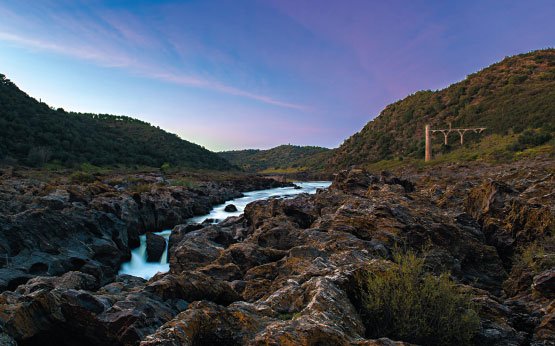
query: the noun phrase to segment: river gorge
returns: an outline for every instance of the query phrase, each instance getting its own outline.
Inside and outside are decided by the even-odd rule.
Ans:
[[[296,182],[294,186],[283,187],[247,192],[241,197],[226,202],[216,206],[207,214],[194,217],[187,221],[191,224],[198,223],[196,224],[209,223],[217,223],[229,217],[241,215],[248,204],[255,201],[271,198],[289,198],[304,193],[313,194],[319,189],[327,188],[332,183],[325,181],[318,181],[314,182]],[[163,273],[169,271],[168,252],[168,241],[172,230],[162,230],[164,231],[154,233],[162,236],[166,241],[166,247],[159,261],[155,262],[148,262],[146,252],[146,235],[140,235],[140,246],[131,251],[131,257],[130,261],[123,263],[121,268],[118,274],[126,274],[141,277],[145,279],[149,279],[154,275],[159,272]],[[226,206],[232,205],[236,207],[236,211],[225,211]]]
[[[479,313],[479,327],[472,341],[476,345],[549,345],[555,337],[553,301],[555,273],[551,267],[529,268],[513,264],[517,250],[535,243],[549,244],[554,225],[553,162],[537,160],[494,166],[481,164],[434,167],[434,170],[371,173],[361,169],[340,170],[330,183],[300,183],[300,187],[259,177],[245,177],[183,183],[183,178],[149,174],[138,176],[97,176],[93,182],[75,184],[62,177],[46,182],[6,172],[0,186],[0,251],[11,259],[0,267],[0,340],[8,345],[31,346],[79,346],[282,345],[349,345],[396,346],[407,345],[372,332],[362,294],[368,273],[379,273],[396,266],[394,254],[401,247],[424,254],[425,267],[437,273],[448,273],[457,288],[470,296]],[[158,263],[129,262],[144,246],[146,233],[169,232],[166,254]],[[223,209],[233,203],[238,211],[228,213]]]

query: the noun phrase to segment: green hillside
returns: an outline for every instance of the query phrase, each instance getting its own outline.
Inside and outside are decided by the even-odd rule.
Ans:
[[[200,146],[181,139],[176,135],[167,132],[142,121],[128,117],[102,114],[91,114],[67,112],[62,109],[54,110],[30,97],[0,73],[0,162],[33,166],[40,166],[45,163],[52,162],[67,166],[72,166],[83,163],[98,165],[122,164],[127,165],[144,165],[158,167],[167,162],[174,166],[203,169],[227,170],[234,167],[226,160]]]
[[[233,164],[238,166],[247,171],[254,172],[295,172],[307,170],[318,170],[323,168],[331,153],[331,149],[313,146],[282,145],[271,149],[265,150],[250,149],[244,150],[220,152],[221,156]]]
[[[334,153],[328,164],[329,169],[343,168],[355,164],[368,164],[384,160],[421,159],[424,155],[424,124],[431,124],[433,128],[445,128],[449,122],[453,127],[472,126],[483,126],[488,128],[483,135],[465,134],[465,141],[467,146],[475,145],[484,138],[512,136],[520,143],[540,144],[550,139],[555,128],[555,49],[547,49],[509,57],[478,72],[470,75],[464,80],[439,91],[420,91],[386,107],[377,118],[371,121],[359,132],[347,139]],[[444,147],[441,143],[443,136],[439,133],[434,140],[435,151],[445,153],[459,149],[458,135],[451,134],[449,145]],[[522,132],[527,129],[533,129],[533,131]]]

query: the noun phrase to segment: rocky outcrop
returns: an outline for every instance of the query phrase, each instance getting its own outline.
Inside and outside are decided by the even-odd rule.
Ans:
[[[555,268],[547,270],[537,275],[533,278],[533,282],[531,287],[534,291],[543,296],[547,298],[551,298],[551,299],[555,298]]]
[[[403,341],[394,341],[386,338],[372,339],[366,330],[361,310],[360,279],[366,269],[392,266],[392,254],[399,248],[412,250],[425,258],[425,268],[432,273],[449,272],[460,289],[471,295],[480,315],[481,327],[474,339],[475,345],[548,345],[555,340],[552,267],[535,271],[524,266],[517,270],[509,254],[519,254],[526,239],[543,240],[550,234],[554,203],[553,186],[541,166],[524,170],[525,177],[503,168],[478,170],[462,167],[439,168],[432,172],[412,174],[410,179],[384,173],[377,175],[358,169],[339,172],[328,190],[289,199],[274,198],[249,204],[242,216],[229,218],[217,224],[182,224],[174,227],[168,244],[170,271],[146,281],[118,275],[113,283],[106,284],[93,275],[72,272],[56,278],[34,278],[14,291],[0,294],[0,331],[17,341],[30,344],[41,338],[63,336],[75,344],[134,345],[402,345]],[[506,211],[511,215],[511,226],[503,216]]]
[[[144,280],[130,277],[119,277],[112,283],[94,291],[98,284],[95,278],[83,273],[69,272],[57,279],[38,277],[21,286],[14,292],[5,292],[0,295],[0,303],[3,312],[1,316],[4,330],[17,340],[23,340],[30,344],[39,344],[41,340],[56,344],[133,345],[147,335],[155,331],[157,327],[186,307],[186,303],[180,299],[165,300],[144,290]]]
[[[491,181],[480,185],[471,190],[465,202],[465,208],[469,214],[480,222],[488,242],[494,245],[506,261],[514,254],[514,250],[540,238],[547,236],[555,227],[555,222],[553,218],[553,207],[549,205],[530,202],[521,196],[530,192],[530,187],[521,193],[506,183],[497,181]],[[555,184],[555,177],[546,178]]]
[[[522,309],[519,305],[527,302],[504,300],[503,283],[508,278],[507,265],[490,238],[484,233],[480,218],[470,209],[465,209],[462,200],[470,195],[474,185],[461,183],[456,187],[461,195],[458,203],[447,199],[441,187],[436,188],[436,199],[429,199],[429,188],[418,189],[418,184],[385,173],[378,177],[361,170],[339,172],[329,190],[312,196],[302,195],[294,199],[258,201],[247,206],[243,219],[239,218],[188,233],[177,242],[171,269],[175,274],[201,272],[230,283],[242,299],[226,307],[203,300],[193,304],[142,342],[144,346],[224,343],[231,344],[297,344],[301,345],[394,344],[389,340],[366,340],[363,324],[358,313],[354,282],[355,274],[366,266],[378,265],[379,261],[388,261],[394,247],[412,248],[418,252],[426,251],[426,267],[435,272],[450,271],[461,286],[472,292],[481,314],[482,327],[475,340],[476,344],[501,345],[521,345],[531,342],[538,345],[549,341],[551,317],[549,313]],[[548,273],[535,277],[536,287],[544,288],[550,277]]]
[[[165,250],[166,246],[166,240],[162,236],[151,233],[146,233],[146,246],[147,262],[159,262],[162,255]]]
[[[188,306],[188,301],[209,300],[222,304],[228,304],[239,299],[228,283],[219,281],[202,274],[194,274],[183,276],[166,275],[153,278],[149,281],[129,276],[118,276],[114,282],[99,288],[98,282],[93,276],[79,272],[69,272],[59,277],[37,277],[22,285],[13,292],[6,291],[0,295],[2,330],[16,340],[24,340],[26,344],[40,344],[40,340],[48,340],[49,344],[120,345],[136,345],[149,334],[154,333],[159,326],[168,321]]]
[[[242,195],[241,191],[285,185],[265,178],[245,177],[217,183],[211,182],[200,183],[194,187],[172,186],[159,175],[151,174],[146,175],[96,177],[92,183],[74,183],[63,179],[53,180],[48,183],[15,175],[12,171],[8,177],[0,182],[0,291],[13,290],[19,285],[38,275],[60,275],[66,272],[77,270],[94,276],[104,284],[114,279],[122,262],[130,259],[130,249],[140,245],[139,234],[169,229],[193,216],[207,213],[212,206]]]

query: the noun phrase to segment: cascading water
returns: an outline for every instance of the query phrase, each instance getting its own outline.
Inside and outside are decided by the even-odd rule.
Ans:
[[[164,231],[154,233],[163,236],[166,240],[166,248],[163,253],[159,262],[147,262],[146,249],[146,235],[140,235],[140,246],[131,251],[131,261],[123,263],[118,274],[126,274],[140,277],[148,279],[155,275],[158,272],[165,272],[169,271],[169,265],[167,256],[168,246],[168,240],[172,230],[164,230]]]
[[[295,184],[301,188],[287,187],[261,190],[244,193],[244,196],[214,207],[209,214],[195,217],[189,219],[188,223],[201,223],[207,219],[214,219],[216,223],[230,216],[237,216],[242,214],[246,205],[254,201],[275,197],[289,198],[302,193],[314,194],[318,188],[328,188],[331,182],[324,181],[318,181],[316,182],[300,182]],[[146,262],[146,235],[140,235],[140,246],[131,252],[131,261],[122,264],[119,274],[126,274],[149,279],[158,272],[165,272],[169,271],[168,255],[168,240],[172,230],[166,230],[154,233],[163,236],[166,240],[166,247],[159,262]],[[226,212],[224,209],[227,204],[234,204],[238,210],[234,212]]]

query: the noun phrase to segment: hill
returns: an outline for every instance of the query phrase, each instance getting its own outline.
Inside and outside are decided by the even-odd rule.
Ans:
[[[218,155],[198,145],[181,139],[176,135],[142,121],[124,116],[67,112],[60,108],[56,110],[30,97],[0,73],[0,162],[35,166],[39,166],[47,162],[52,162],[66,166],[88,163],[96,165],[122,164],[127,165],[144,165],[158,167],[167,162],[172,165],[198,169],[207,169],[222,170],[233,169],[232,165]]]
[[[296,172],[308,170],[318,170],[323,168],[331,153],[331,149],[313,146],[282,145],[271,149],[265,150],[252,149],[220,152],[219,155],[233,164],[238,166],[247,171],[254,172]]]
[[[516,134],[522,134],[514,140],[521,142],[532,142],[537,144],[550,139],[555,127],[555,49],[546,49],[509,57],[478,72],[470,75],[464,80],[439,91],[420,91],[388,106],[359,132],[350,137],[337,149],[328,163],[328,168],[333,169],[343,168],[356,164],[366,164],[386,160],[409,158],[421,159],[424,155],[424,126],[429,123],[433,127],[446,127],[449,122],[453,127],[470,126],[483,126],[488,128],[482,136],[471,134],[465,135],[465,141],[469,146],[490,134],[499,137]],[[435,136],[435,152],[447,152],[459,146],[457,136],[452,134],[450,138],[450,145],[444,147],[441,143],[441,134]],[[527,129],[534,130],[522,132]]]

